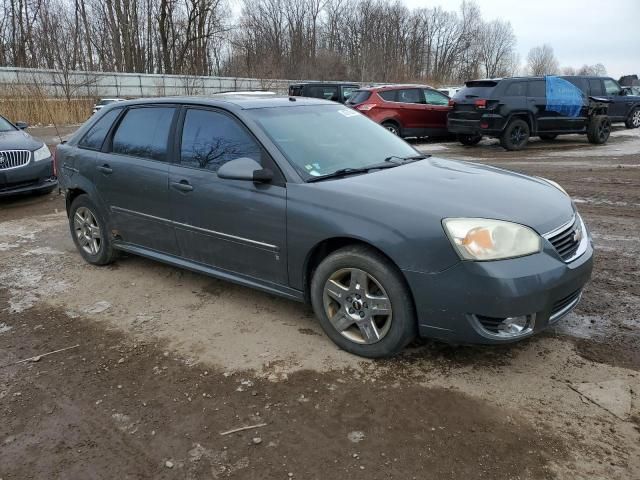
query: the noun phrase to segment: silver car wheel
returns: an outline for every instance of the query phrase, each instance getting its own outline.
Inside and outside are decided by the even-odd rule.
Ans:
[[[374,277],[363,270],[354,268],[345,268],[334,272],[325,283],[323,294],[323,303],[325,314],[334,328],[343,336],[354,343],[363,344],[373,344],[384,338],[390,330],[392,319],[392,307],[391,302],[384,288]]]
[[[97,255],[101,247],[102,241],[101,231],[95,216],[87,207],[80,207],[75,211],[73,222],[75,235],[78,243],[85,252],[91,255]]]
[[[632,125],[636,128],[640,127],[640,108],[633,113],[632,120]]]

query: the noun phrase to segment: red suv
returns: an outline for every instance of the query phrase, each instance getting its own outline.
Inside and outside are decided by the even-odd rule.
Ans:
[[[407,137],[442,136],[447,135],[447,116],[449,109],[449,97],[428,86],[410,85],[395,85],[391,86],[385,86],[362,88],[353,92],[346,104],[362,113],[383,126],[398,136]]]

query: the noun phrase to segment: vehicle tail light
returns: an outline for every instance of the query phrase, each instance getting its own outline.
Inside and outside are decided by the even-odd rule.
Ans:
[[[485,99],[476,99],[474,103],[476,108],[481,109],[485,109],[487,105],[487,100]]]
[[[488,122],[481,122],[480,124],[480,128],[486,129],[490,127],[489,126]]]
[[[355,106],[356,109],[362,111],[368,111],[375,107],[376,105],[377,104],[369,103],[367,104],[360,104]]]
[[[450,107],[454,107],[455,105],[455,101],[453,99],[449,99],[448,104]]]
[[[53,176],[57,177],[58,175],[58,170],[56,154],[56,147],[54,146],[52,150],[52,160]]]

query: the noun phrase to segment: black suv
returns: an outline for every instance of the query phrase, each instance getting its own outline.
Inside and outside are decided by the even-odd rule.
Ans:
[[[290,84],[289,88],[289,96],[300,96],[318,98],[329,100],[341,103],[345,103],[354,91],[360,88],[359,84],[351,83],[332,83],[311,82],[307,83]]]
[[[448,115],[448,131],[457,135],[460,142],[466,145],[476,145],[485,136],[499,138],[503,147],[508,150],[518,150],[525,147],[530,136],[538,136],[545,140],[551,140],[561,134],[587,134],[591,143],[604,143],[608,138],[610,130],[610,121],[620,121],[612,102],[605,94],[605,82],[599,79],[584,77],[560,77],[578,86],[587,95],[601,97],[599,102],[592,98],[583,100],[583,106],[576,116],[567,116],[547,108],[546,82],[544,77],[515,77],[511,78],[467,81],[464,87],[450,101],[451,109]],[[607,118],[607,108],[612,108],[613,118]],[[593,89],[587,87],[593,82]]]
[[[640,97],[634,94],[630,91],[620,86],[618,82],[611,78],[607,77],[583,76],[563,76],[563,78],[574,84],[583,91],[586,95],[606,98],[611,102],[608,107],[608,115],[613,123],[623,122],[627,128],[636,128],[640,127]]]

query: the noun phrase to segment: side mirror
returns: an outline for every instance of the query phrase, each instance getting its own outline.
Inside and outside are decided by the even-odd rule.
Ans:
[[[263,169],[261,165],[253,159],[245,157],[241,157],[230,161],[224,164],[216,171],[219,178],[235,180],[239,180],[252,181],[258,183],[269,183],[273,178],[273,172],[269,169]]]
[[[15,122],[15,125],[18,129],[23,130],[27,129],[29,125],[28,124],[28,123],[21,121],[17,121],[19,122]]]

